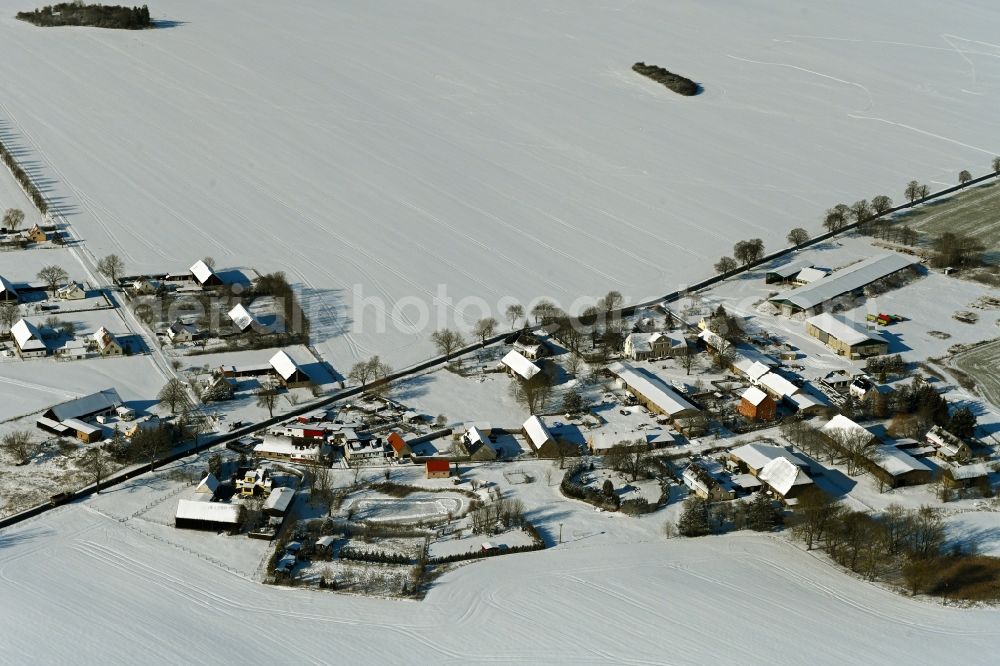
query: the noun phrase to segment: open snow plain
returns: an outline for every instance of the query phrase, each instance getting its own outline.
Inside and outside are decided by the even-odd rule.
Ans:
[[[547,663],[684,664],[726,663],[811,664],[994,663],[1000,636],[997,610],[959,609],[911,600],[852,578],[779,539],[744,534],[623,546],[571,544],[536,553],[503,557],[462,567],[440,579],[424,602],[387,601],[306,590],[264,587],[131,529],[85,505],[72,505],[0,533],[0,624],[0,660],[9,663],[190,663],[211,653],[238,653],[255,663],[417,664],[422,663]]]
[[[806,5],[757,1],[551,0],[513,4],[462,0],[273,3],[260,0],[158,0],[151,9],[165,27],[141,32],[38,28],[12,19],[30,0],[0,0],[0,126],[49,181],[49,192],[94,255],[118,252],[131,270],[184,268],[207,253],[224,265],[286,271],[312,310],[318,348],[338,367],[377,352],[398,366],[429,355],[428,331],[483,315],[459,301],[474,296],[495,307],[504,296],[524,301],[546,295],[571,310],[577,297],[619,289],[633,300],[663,293],[711,273],[711,264],[740,238],[760,237],[776,248],[792,226],[817,230],[822,209],[885,191],[899,200],[904,183],[914,177],[936,189],[954,183],[961,168],[983,173],[1000,147],[995,130],[1000,84],[1000,10],[995,3],[871,0]],[[629,70],[639,59],[689,76],[705,86],[700,96],[683,98]],[[438,295],[443,284],[453,305],[425,322],[419,308]],[[377,300],[391,313],[384,333],[376,323],[376,306],[362,307],[359,295]]]

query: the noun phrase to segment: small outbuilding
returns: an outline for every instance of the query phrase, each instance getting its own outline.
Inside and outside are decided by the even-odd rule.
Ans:
[[[447,478],[451,476],[451,461],[444,459],[435,458],[425,461],[425,470],[426,478],[431,479]]]

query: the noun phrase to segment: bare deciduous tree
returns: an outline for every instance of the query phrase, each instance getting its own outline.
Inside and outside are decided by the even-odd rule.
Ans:
[[[101,491],[101,484],[105,477],[112,470],[112,464],[110,459],[106,453],[98,447],[94,447],[85,452],[79,460],[80,467],[88,472],[93,479],[98,493]]]
[[[967,170],[962,170],[959,174],[959,184],[963,185],[971,181],[972,177],[971,173]]]
[[[460,333],[450,329],[441,329],[432,333],[431,338],[441,356],[449,356],[464,346],[465,342]]]
[[[622,442],[612,446],[604,456],[604,463],[611,468],[626,475],[630,481],[636,481],[639,476],[649,468],[649,454],[647,442],[641,439],[631,442]]]
[[[257,407],[267,409],[269,413],[269,417],[273,417],[273,412],[278,400],[278,392],[275,388],[268,386],[263,386],[255,392]]]
[[[19,318],[19,310],[18,305],[14,302],[5,302],[0,305],[0,325],[4,330],[9,331],[12,326]]]
[[[736,270],[739,265],[736,260],[728,256],[723,256],[713,265],[717,273],[727,273]]]
[[[117,254],[110,254],[100,260],[97,264],[98,271],[108,277],[111,281],[113,285],[117,285],[117,281],[124,270],[124,262]]]
[[[171,378],[163,387],[157,396],[160,401],[167,404],[172,414],[175,414],[177,407],[186,403],[188,398],[185,386],[178,378]]]
[[[48,287],[53,296],[57,288],[68,280],[68,274],[62,267],[55,265],[42,267],[37,274],[37,278],[45,283]]]
[[[22,210],[14,208],[9,208],[4,212],[3,219],[3,227],[12,231],[16,231],[23,223],[25,216]]]
[[[509,305],[506,309],[505,314],[508,320],[510,320],[512,330],[516,328],[516,322],[524,316],[524,307],[520,304],[516,303]]]
[[[486,339],[494,335],[499,324],[495,318],[488,317],[479,320],[476,324],[473,330],[473,334],[480,339],[480,343],[485,345]]]

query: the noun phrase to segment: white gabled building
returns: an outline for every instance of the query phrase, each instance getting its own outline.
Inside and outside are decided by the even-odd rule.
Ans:
[[[247,331],[251,327],[257,328],[260,324],[256,317],[242,304],[238,304],[228,312],[228,316],[233,322],[237,329],[243,332]]]
[[[526,381],[535,377],[541,370],[541,368],[516,350],[512,350],[503,357],[501,364],[507,368],[509,374],[515,375]]]
[[[189,270],[191,275],[196,283],[203,287],[210,286],[219,286],[223,284],[221,278],[202,260],[198,260]]]
[[[21,319],[12,326],[10,332],[15,344],[16,351],[21,358],[32,358],[43,357],[49,354],[48,349],[42,338],[39,329],[25,319]]]
[[[293,388],[307,386],[310,384],[310,377],[301,368],[283,349],[272,356],[269,362],[273,370],[279,377],[283,385],[287,388]]]

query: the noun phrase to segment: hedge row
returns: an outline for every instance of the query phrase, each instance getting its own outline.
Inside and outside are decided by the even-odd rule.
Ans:
[[[638,62],[633,65],[632,69],[638,73],[660,83],[675,92],[685,96],[691,96],[696,95],[699,91],[699,86],[693,81],[687,78],[669,71],[664,68],[653,65],[647,65],[642,62]]]
[[[339,559],[365,562],[404,565],[412,564],[413,560],[409,556],[398,553],[393,553],[382,551],[368,551],[345,546],[340,549],[339,554]]]
[[[14,177],[22,186],[37,209],[44,215],[47,213],[47,204],[41,192],[35,185],[26,171],[18,163],[16,159],[0,138],[0,156],[5,164],[10,170]]]

